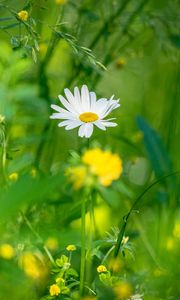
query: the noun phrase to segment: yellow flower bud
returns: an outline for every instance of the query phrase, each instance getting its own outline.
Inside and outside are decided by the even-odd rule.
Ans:
[[[18,19],[22,21],[27,21],[29,16],[28,12],[25,10],[23,10],[17,13],[17,15]]]
[[[102,273],[107,272],[107,268],[103,265],[99,265],[97,268],[97,272],[100,273]]]
[[[75,251],[76,250],[76,246],[74,245],[68,245],[66,248],[67,251]]]

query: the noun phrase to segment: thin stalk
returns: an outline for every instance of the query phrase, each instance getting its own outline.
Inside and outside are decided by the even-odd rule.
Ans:
[[[55,265],[55,262],[50,252],[46,246],[45,246],[42,238],[41,237],[36,231],[33,227],[31,223],[27,217],[25,216],[23,212],[20,212],[22,217],[23,217],[23,219],[30,230],[35,236],[43,246],[43,248],[52,264]]]
[[[114,252],[114,257],[116,258],[118,256],[122,241],[127,224],[129,218],[131,214],[136,207],[139,203],[143,197],[152,187],[161,182],[165,179],[176,174],[179,174],[180,172],[180,171],[176,171],[176,172],[171,173],[162,177],[154,182],[150,185],[137,197],[129,211],[123,218],[123,224],[119,233],[117,241]]]
[[[82,200],[81,211],[81,259],[80,276],[80,294],[82,297],[84,288],[85,268],[85,264],[86,246],[86,226],[85,222],[86,206],[86,199],[84,196]]]

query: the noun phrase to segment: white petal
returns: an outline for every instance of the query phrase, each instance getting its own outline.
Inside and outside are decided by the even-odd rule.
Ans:
[[[61,102],[66,109],[71,112],[75,114],[76,116],[77,114],[77,113],[73,106],[61,95],[58,96]]]
[[[73,114],[69,112],[64,112],[66,113],[54,113],[49,117],[52,119],[65,119],[76,120],[77,119]]]
[[[114,127],[118,125],[118,124],[113,122],[109,122],[105,120],[100,122],[102,123],[102,124],[107,127]]]
[[[65,128],[66,130],[70,130],[75,128],[81,125],[82,124],[84,124],[80,121],[76,120],[74,121],[70,121],[72,122],[68,124]]]
[[[86,123],[85,126],[85,137],[88,138],[92,135],[93,131],[93,124],[91,123]]]
[[[81,137],[84,137],[85,133],[85,126],[86,124],[85,123],[81,125],[78,131],[78,135]]]
[[[70,120],[66,120],[61,122],[58,124],[58,127],[62,127],[65,126],[70,125],[72,121]]]
[[[50,117],[50,119],[60,119],[60,117],[61,113],[53,113]]]
[[[78,109],[79,107],[79,112],[81,113],[82,112],[82,108],[81,97],[79,89],[76,87],[74,89],[74,94],[75,100],[77,103]]]
[[[107,108],[109,100],[108,102],[106,98],[102,98],[100,99],[96,102],[95,109],[95,111],[99,113],[100,114]]]
[[[88,87],[85,85],[83,85],[81,89],[81,96],[82,106],[85,112],[88,112],[90,109],[90,97]]]
[[[79,108],[78,110],[79,106],[79,105],[76,100],[74,96],[69,89],[66,88],[64,91],[67,99],[70,104],[74,109],[78,114],[79,112]]]
[[[51,104],[51,108],[52,108],[57,111],[60,112],[62,111],[62,108],[60,106],[53,104]]]
[[[100,116],[102,118],[106,117],[107,115],[111,113],[111,111],[115,109],[121,105],[116,102],[115,100],[115,103],[113,99],[112,101],[114,102],[107,101],[110,102],[106,109],[105,110]]]
[[[64,89],[65,94],[67,99],[69,102],[70,103],[72,104],[74,101],[74,97],[70,90],[66,88],[67,89]]]
[[[96,101],[96,94],[94,92],[90,92],[90,110],[92,113],[95,109]]]
[[[95,121],[93,124],[95,125],[100,129],[105,131],[106,129],[106,128],[102,123],[101,121]]]

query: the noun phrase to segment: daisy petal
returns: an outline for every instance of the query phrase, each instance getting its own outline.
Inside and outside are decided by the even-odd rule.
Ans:
[[[109,122],[105,120],[101,122],[104,126],[109,127],[113,127],[117,126],[117,123],[111,122]]]
[[[62,112],[62,108],[60,106],[53,104],[51,104],[51,108],[59,112]]]
[[[81,125],[78,131],[78,134],[80,137],[84,137],[85,133],[85,127],[86,123],[85,123]]]
[[[95,109],[96,101],[96,94],[94,92],[90,92],[90,110],[92,113]]]
[[[61,102],[66,109],[70,112],[74,114],[78,114],[77,113],[73,106],[61,95],[58,96]]]
[[[102,123],[101,121],[95,121],[93,124],[95,125],[100,129],[105,131],[106,129],[106,128]]]
[[[72,122],[68,124],[65,128],[66,130],[70,130],[75,128],[81,125],[83,123],[80,121],[76,120],[74,121],[70,121]]]
[[[84,111],[88,112],[90,108],[90,98],[89,91],[86,85],[83,85],[81,89],[81,93],[82,105],[84,109]]]
[[[50,117],[50,119],[60,119],[60,117],[61,113],[53,113]]]
[[[79,110],[80,114],[82,111],[81,105],[82,107],[81,101],[81,97],[79,89],[76,87],[74,89],[74,94],[75,100],[77,103]]]
[[[61,122],[58,124],[58,127],[62,127],[65,126],[70,125],[72,121],[70,120],[66,120]]]
[[[92,135],[93,131],[93,124],[91,123],[86,123],[85,126],[85,137],[88,138]]]

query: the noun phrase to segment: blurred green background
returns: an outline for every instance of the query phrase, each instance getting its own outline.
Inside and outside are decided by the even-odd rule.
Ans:
[[[120,98],[121,107],[113,114],[117,119],[118,126],[104,132],[96,129],[89,145],[110,148],[112,152],[119,154],[123,161],[123,176],[110,188],[103,190],[97,201],[95,210],[97,218],[98,233],[94,236],[94,240],[103,240],[112,227],[119,225],[136,197],[153,181],[161,177],[180,170],[179,148],[180,144],[180,111],[179,98],[180,56],[179,51],[180,43],[179,2],[168,0],[155,1],[128,0],[124,1],[108,0],[101,1],[87,0],[69,0],[58,3],[52,0],[26,1],[11,1],[0,1],[0,160],[0,187],[0,244],[8,243],[12,245],[16,252],[16,258],[13,262],[2,258],[0,262],[0,299],[34,300],[39,299],[48,293],[48,279],[34,283],[17,266],[23,251],[38,251],[39,255],[45,255],[43,245],[50,237],[55,238],[58,244],[53,253],[56,257],[61,253],[67,244],[77,244],[80,248],[80,207],[79,196],[71,189],[67,189],[64,182],[63,171],[73,151],[83,152],[86,142],[77,136],[77,130],[67,131],[57,127],[57,121],[48,119],[51,113],[50,103],[59,104],[58,95],[64,93],[63,89],[87,84],[90,90],[95,91],[99,98],[104,97],[110,98],[114,94],[116,99]],[[133,213],[129,221],[126,233],[133,245],[134,259],[128,254],[121,258],[124,262],[121,276],[127,278],[138,293],[143,294],[143,299],[180,299],[179,272],[180,219],[179,204],[179,174],[176,173],[156,185],[146,193],[137,208],[139,213]],[[26,23],[17,19],[17,13],[22,10],[27,10],[30,15]],[[24,216],[28,218],[40,238],[30,230]],[[100,293],[99,299],[114,299],[104,294]],[[94,267],[99,261],[99,257],[94,258]]]

